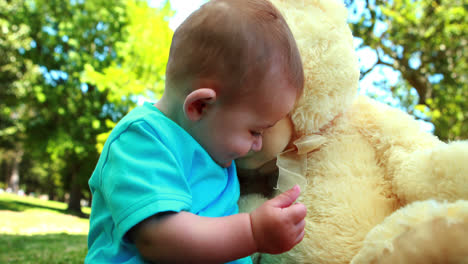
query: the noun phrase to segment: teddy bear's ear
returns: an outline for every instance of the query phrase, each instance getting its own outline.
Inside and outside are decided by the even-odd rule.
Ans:
[[[293,33],[300,51],[304,67],[305,81],[304,92],[292,113],[292,118],[296,131],[299,135],[317,132],[323,126],[327,124],[339,114],[345,111],[353,101],[357,92],[359,80],[359,69],[357,57],[353,45],[353,37],[347,22],[347,10],[342,0],[272,0],[285,17]]]

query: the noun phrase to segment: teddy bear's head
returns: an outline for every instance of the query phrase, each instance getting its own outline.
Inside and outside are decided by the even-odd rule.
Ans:
[[[295,131],[298,136],[313,133],[318,131],[350,106],[356,94],[359,81],[359,70],[357,57],[353,45],[353,37],[347,22],[347,9],[341,0],[272,0],[285,17],[293,33],[300,51],[304,68],[305,80],[304,92],[298,102],[291,115]]]
[[[304,69],[305,79],[305,84],[303,93],[296,104],[288,120],[283,120],[274,127],[265,131],[262,151],[255,153],[250,153],[245,157],[241,158],[236,161],[239,168],[246,169],[255,169],[260,167],[276,157],[278,153],[282,151],[296,139],[304,135],[309,135],[317,132],[346,110],[354,100],[357,91],[359,80],[359,70],[357,57],[353,45],[353,37],[347,22],[347,9],[341,0],[272,0],[273,4],[283,13],[293,33],[300,51]]]

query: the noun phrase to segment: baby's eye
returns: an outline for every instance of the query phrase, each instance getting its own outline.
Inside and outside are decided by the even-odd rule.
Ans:
[[[263,131],[250,131],[251,135],[255,137],[261,137],[263,133]]]

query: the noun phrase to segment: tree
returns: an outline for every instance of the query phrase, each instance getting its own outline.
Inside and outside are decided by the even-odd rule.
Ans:
[[[18,191],[19,187],[19,165],[22,159],[23,147],[21,142],[24,137],[24,127],[21,122],[21,118],[28,108],[23,99],[27,92],[32,89],[32,85],[39,77],[39,68],[28,59],[22,56],[27,51],[32,47],[30,45],[31,39],[29,35],[30,31],[29,26],[16,18],[16,13],[22,9],[22,3],[1,0],[0,3],[0,163],[2,168],[1,173],[8,186],[14,191]]]
[[[121,117],[135,104],[139,96],[148,95],[158,97],[163,88],[165,63],[172,34],[168,25],[168,17],[172,14],[168,3],[160,10],[149,8],[147,2],[142,0],[94,1],[23,0],[11,1],[0,0],[1,67],[0,80],[4,89],[0,90],[1,102],[0,149],[21,150],[11,155],[1,154],[2,168],[10,168],[12,164],[6,164],[3,160],[24,157],[19,171],[25,172],[21,179],[28,184],[27,189],[50,193],[50,197],[62,198],[69,192],[68,209],[81,214],[80,199],[90,197],[87,182],[99,158],[98,137],[102,138]]]
[[[95,137],[104,130],[100,126],[107,113],[103,113],[103,106],[106,102],[106,93],[101,93],[92,86],[86,86],[80,82],[80,74],[84,69],[84,64],[91,64],[98,68],[103,68],[110,64],[115,56],[112,51],[113,44],[121,37],[122,29],[126,22],[124,1],[54,1],[36,0],[34,1],[21,1],[22,9],[14,16],[30,27],[31,49],[24,52],[24,56],[40,67],[41,77],[28,93],[25,99],[30,110],[23,115],[26,137],[25,145],[39,163],[54,169],[62,176],[58,183],[70,194],[68,209],[81,213],[80,201],[83,193],[87,194],[86,180],[91,172],[98,154],[95,148]],[[37,151],[42,151],[42,156]]]
[[[376,0],[366,0],[359,20],[352,24],[352,29],[355,36],[364,40],[358,49],[369,47],[373,49],[377,55],[376,64],[368,69],[362,69],[362,77],[378,66],[384,66],[392,68],[400,73],[400,79],[396,85],[380,84],[382,89],[389,89],[395,97],[400,98],[403,105],[410,113],[432,122],[435,127],[434,133],[443,140],[450,140],[468,138],[468,101],[464,99],[468,97],[468,64],[466,58],[468,51],[468,13],[466,0],[394,0],[390,1]],[[354,4],[349,6],[352,12],[357,12],[358,1],[348,1]],[[411,94],[416,94],[416,101],[411,100]]]
[[[92,65],[86,65],[84,74],[82,76],[82,81],[96,86],[98,90],[108,92],[108,100],[110,104],[128,109],[134,107],[139,99],[147,98],[151,100],[159,99],[164,89],[165,73],[165,69],[169,53],[170,45],[173,33],[168,24],[168,20],[173,14],[168,1],[159,9],[150,8],[145,2],[130,2],[127,5],[126,9],[129,14],[129,20],[127,25],[124,30],[124,38],[116,43],[115,48],[117,59],[108,67],[100,71],[95,69]],[[110,132],[110,130],[115,126],[116,118],[106,120],[106,132],[98,136],[98,143],[97,147],[100,152]]]

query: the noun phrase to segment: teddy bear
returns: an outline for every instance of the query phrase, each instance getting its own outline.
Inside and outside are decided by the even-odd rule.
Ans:
[[[347,9],[340,0],[272,0],[274,4],[284,15],[296,39],[304,65],[305,83],[304,90],[289,116],[264,133],[262,150],[236,160],[242,195],[239,205],[242,211],[249,211],[268,198],[297,184],[301,187],[301,195],[297,201],[307,206],[306,232],[303,241],[290,251],[280,255],[258,254],[253,261],[257,263],[458,263],[468,262],[468,141],[441,142],[437,137],[422,129],[419,123],[407,113],[378,102],[357,92],[360,74],[351,31],[347,23]]]

